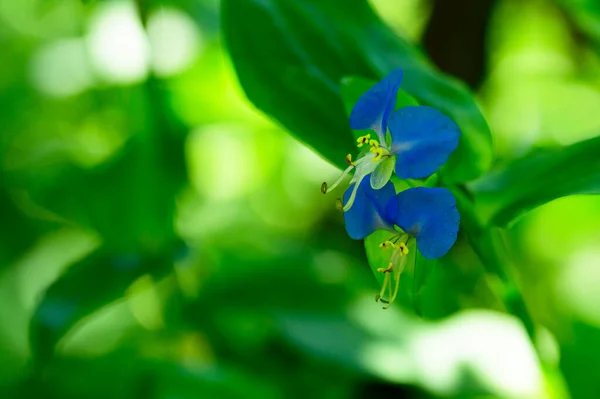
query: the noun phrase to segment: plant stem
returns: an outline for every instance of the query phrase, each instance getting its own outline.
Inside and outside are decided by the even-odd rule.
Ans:
[[[462,187],[449,187],[455,196],[461,217],[462,230],[466,235],[475,252],[489,272],[499,277],[502,283],[500,297],[509,312],[519,319],[523,324],[530,338],[534,343],[535,335],[535,324],[519,288],[518,279],[518,274],[509,258],[500,251],[500,245],[499,232],[492,227],[481,222],[473,212],[474,204]]]

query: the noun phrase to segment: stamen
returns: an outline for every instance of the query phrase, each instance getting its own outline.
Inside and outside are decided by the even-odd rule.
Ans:
[[[356,181],[349,199],[345,206],[343,207],[343,211],[348,211],[351,207],[356,197],[357,190],[361,183],[364,176],[360,176],[357,181]]]
[[[371,147],[370,152],[374,153],[375,155],[375,157],[373,157],[372,162],[376,162],[380,160],[383,156],[385,156],[389,155],[389,153],[385,148],[381,147]]]
[[[378,268],[377,271],[381,273],[390,273],[388,272],[392,271],[393,265],[391,261],[388,265],[388,268]]]
[[[343,203],[341,199],[342,198],[337,198],[336,201],[336,209],[338,210],[342,210],[343,208]]]
[[[366,161],[369,157],[365,156],[362,157],[353,162],[356,165],[354,166],[358,166]]]
[[[335,189],[344,179],[354,167],[355,166],[351,165],[347,168],[346,168],[342,174],[334,184],[330,187],[329,188],[326,182],[324,182],[321,187],[321,191],[324,195],[325,194]]]
[[[392,298],[392,282],[390,281],[388,285],[389,291],[388,298]],[[390,300],[383,308],[383,309],[387,309],[391,306],[392,300]]]
[[[372,135],[368,134],[367,135],[359,137],[357,140],[357,145],[358,147],[362,147],[364,144],[369,142],[371,136]]]
[[[399,247],[395,243],[389,240],[387,240],[379,245],[381,248],[385,250],[391,248],[396,249]]]
[[[373,148],[378,148],[379,146],[379,142],[377,140],[373,139],[372,138],[369,142],[369,144],[371,147],[371,148],[375,147]]]
[[[399,272],[395,278],[395,282],[396,281],[393,293],[392,295],[392,284],[390,281],[389,288],[390,298],[386,305],[386,306],[383,307],[383,309],[387,309],[391,306],[395,299],[397,295],[398,290],[399,286],[400,274]]]
[[[389,303],[386,308],[385,306],[384,309],[390,308],[389,307],[394,301],[397,295],[399,287],[399,283],[400,277],[405,265],[407,257],[402,257],[402,259],[398,268],[399,269],[395,271],[395,275],[394,277],[396,281],[396,282],[393,295],[391,295],[389,302]],[[391,281],[390,283],[390,291],[391,289]]]
[[[356,166],[356,163],[352,162],[352,155],[350,154],[349,153],[346,157],[346,161],[348,165],[352,166]]]
[[[396,244],[391,241],[393,238],[380,244],[380,247],[384,248],[394,248],[394,251],[390,258],[387,268],[378,268],[377,271],[385,275],[384,280],[380,294],[376,296],[376,301],[384,303],[386,305],[382,309],[388,309],[395,300],[398,294],[400,277],[407,261],[407,257],[405,255],[409,252],[406,243],[402,242]],[[386,290],[390,292],[387,300],[382,298]],[[392,289],[392,279],[395,280],[394,286]],[[397,239],[400,237],[394,237]]]
[[[383,303],[384,301],[382,298],[385,292],[385,290],[389,281],[389,273],[385,273],[384,280],[382,286],[382,288],[379,294],[379,295],[376,296],[376,301],[381,300]]]
[[[409,253],[409,250],[406,244],[402,242],[400,242],[397,246],[398,250],[399,248],[401,252],[401,255],[399,256],[405,255]]]

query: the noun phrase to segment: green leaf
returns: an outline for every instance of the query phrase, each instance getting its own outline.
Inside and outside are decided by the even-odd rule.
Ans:
[[[412,240],[408,245],[409,250],[406,261],[405,267],[401,274],[398,292],[395,303],[399,303],[406,309],[419,313],[418,296],[426,277],[427,270],[416,270],[415,261],[417,254],[415,242],[416,241]],[[364,241],[368,262],[373,273],[378,281],[378,284],[381,289],[384,279],[384,274],[376,270],[388,267],[390,258],[393,253],[391,249],[385,250],[378,246],[383,242],[388,240],[395,234],[388,231],[383,230],[379,230],[366,237]]]
[[[383,283],[383,274],[376,270],[380,268],[387,268],[389,261],[389,257],[390,255],[388,251],[384,251],[378,246],[383,242],[389,240],[394,234],[384,230],[378,230],[366,237],[364,241],[365,249],[369,265],[378,282],[378,286],[381,287]]]
[[[596,43],[596,45],[600,45],[600,5],[597,0],[579,0],[575,1],[571,0],[557,0],[557,3],[565,9],[567,15],[570,16],[574,23],[579,29],[583,33]]]
[[[160,253],[130,253],[118,255],[110,254],[100,250],[74,265],[47,290],[31,321],[30,334],[31,345],[34,357],[40,365],[46,363],[53,356],[56,344],[72,326],[86,316],[106,305],[123,297],[128,287],[141,276],[149,274],[158,278],[162,278],[172,271],[173,254],[179,247],[174,246],[171,251],[167,250]]]
[[[494,290],[501,300],[504,306],[514,315],[521,320],[531,338],[535,336],[535,326],[517,284],[517,273],[507,252],[500,234],[499,229],[484,225],[475,213],[475,207],[472,201],[463,190],[455,187],[451,189],[457,201],[457,207],[461,216],[461,227],[457,243],[450,253],[457,252],[456,247],[460,244],[462,236],[468,241],[471,250],[466,252],[458,259],[463,262],[474,253],[479,261],[488,273],[499,278],[493,285]],[[448,258],[444,257],[442,261]]]
[[[574,194],[600,194],[600,137],[588,140],[564,147],[548,148],[539,150],[496,169],[468,185],[469,190],[475,195],[475,201],[480,219],[499,226],[506,226],[528,211],[555,199]]]
[[[354,152],[354,145],[340,93],[340,83],[343,77],[353,75],[378,80],[395,68],[402,68],[405,74],[402,88],[421,103],[436,107],[456,121],[462,132],[459,146],[441,172],[445,182],[463,182],[478,177],[488,168],[492,160],[491,136],[486,123],[468,89],[462,84],[438,72],[414,46],[394,34],[374,13],[366,0],[348,0],[342,10],[338,1],[328,0],[309,2],[294,0],[223,0],[222,11],[224,36],[242,87],[249,98],[257,107],[277,120],[300,140],[337,165],[343,166],[345,154]]]

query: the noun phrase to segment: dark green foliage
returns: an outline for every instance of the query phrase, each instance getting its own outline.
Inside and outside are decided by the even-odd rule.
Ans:
[[[425,48],[399,34],[392,17],[384,22],[371,6],[392,12],[401,2],[354,0],[139,0],[131,3],[95,0],[33,1],[0,1],[0,372],[0,398],[200,398],[519,397],[502,377],[531,360],[544,380],[539,397],[597,398],[600,314],[596,311],[598,202],[568,214],[547,215],[547,204],[556,199],[600,193],[600,139],[591,131],[582,142],[561,146],[551,134],[505,154],[495,162],[491,136],[527,141],[497,121],[544,118],[536,102],[521,115],[497,115],[500,90],[534,80],[585,87],[592,102],[598,74],[600,10],[596,0],[530,3],[556,19],[538,25],[540,48],[519,47],[530,32],[486,38],[488,57],[453,65],[478,64],[480,71],[467,82],[483,82],[482,98],[432,64]],[[357,98],[376,81],[396,67],[405,71],[396,107],[419,104],[434,106],[456,121],[462,133],[458,149],[439,172],[426,181],[393,181],[398,190],[421,185],[446,187],[453,192],[462,219],[457,242],[445,257],[427,261],[411,246],[416,265],[403,271],[397,302],[385,312],[376,301],[387,260],[378,246],[388,234],[379,232],[358,243],[345,235],[342,215],[333,208],[343,189],[321,197],[318,183],[336,174],[285,135],[291,134],[331,164],[342,168],[346,154],[358,151],[347,118]],[[164,77],[155,72],[143,52],[127,62],[143,62],[148,73],[129,80],[112,80],[93,57],[92,27],[103,10],[125,5],[130,15],[110,26],[125,44],[136,35],[118,30],[133,20],[136,29],[151,28],[153,14],[179,15],[196,51],[185,69]],[[501,62],[510,63],[511,56],[534,68],[517,77],[505,77]],[[160,36],[171,49],[185,42],[172,26]],[[439,37],[440,26],[425,26],[412,37]],[[485,11],[512,20],[500,7],[522,3],[506,0]],[[79,79],[89,81],[68,95],[60,90]],[[573,236],[582,241],[576,251],[561,245]],[[421,2],[422,19],[437,2]],[[499,46],[515,46],[496,61]],[[240,100],[236,78],[249,101]],[[556,93],[536,92],[528,101]],[[79,46],[84,52],[55,53]],[[565,43],[551,43],[557,31]],[[109,47],[103,61],[115,61]],[[264,113],[267,119],[252,113],[252,105]],[[438,53],[448,43],[434,43]],[[136,52],[128,47],[121,60]],[[580,224],[566,224],[575,215]],[[560,244],[546,248],[546,239]],[[477,57],[469,53],[449,57]]]
[[[289,2],[285,1],[225,0],[222,7],[225,38],[240,80],[248,97],[257,107],[278,120],[293,134],[333,163],[341,166],[345,155],[352,151],[347,118],[343,111],[339,86],[343,77],[353,75],[374,79],[380,78],[395,68],[403,68],[405,76],[402,88],[421,102],[438,108],[452,117],[460,126],[462,133],[459,147],[448,163],[445,173],[447,181],[462,182],[478,177],[492,162],[491,137],[486,123],[467,89],[461,84],[435,70],[414,46],[393,34],[373,13],[365,0],[353,0],[341,8],[336,1]]]

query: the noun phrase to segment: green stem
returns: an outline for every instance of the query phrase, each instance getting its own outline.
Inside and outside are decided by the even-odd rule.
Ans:
[[[498,231],[494,231],[479,220],[473,211],[474,205],[468,194],[460,187],[449,187],[455,196],[461,217],[462,230],[466,235],[474,250],[488,271],[499,277],[502,283],[500,295],[502,301],[509,312],[521,320],[532,342],[535,338],[535,324],[519,288],[518,279],[518,274],[510,259],[502,253],[499,247],[500,241]]]

